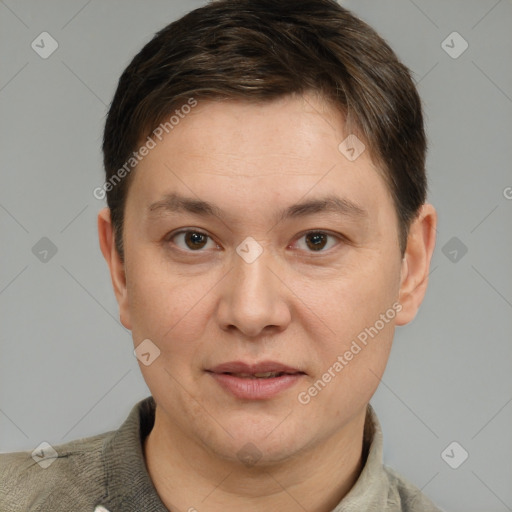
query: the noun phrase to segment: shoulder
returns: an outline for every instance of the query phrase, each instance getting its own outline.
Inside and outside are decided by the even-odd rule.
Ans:
[[[107,432],[96,436],[75,440],[64,444],[52,446],[44,445],[37,451],[24,451],[0,454],[0,510],[6,512],[56,510],[64,510],[67,504],[69,510],[77,510],[77,504],[89,505],[90,497],[103,495],[105,478],[102,457],[103,446],[113,432]]]
[[[383,466],[389,482],[388,505],[389,510],[395,510],[403,512],[444,512],[438,507],[419,489],[400,475],[390,467]]]

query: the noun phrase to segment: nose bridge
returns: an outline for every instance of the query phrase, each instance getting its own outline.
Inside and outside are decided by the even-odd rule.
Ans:
[[[272,282],[275,278],[269,268],[272,266],[272,256],[269,250],[264,249],[260,244],[256,245],[255,240],[241,243],[237,250],[237,255],[234,260],[235,267],[233,276],[234,280],[233,293],[238,296],[238,303],[248,302],[252,302],[253,306],[260,306],[266,303],[274,301],[277,290],[275,290],[275,283]]]

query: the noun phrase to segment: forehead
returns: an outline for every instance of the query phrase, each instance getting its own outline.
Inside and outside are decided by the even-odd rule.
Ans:
[[[155,203],[162,202],[172,189],[186,196],[211,203],[215,197],[249,208],[259,205],[263,207],[291,200],[295,203],[301,198],[339,194],[368,210],[390,199],[382,177],[367,151],[363,151],[356,159],[349,160],[343,144],[349,134],[345,133],[342,115],[329,103],[316,96],[288,96],[266,103],[250,103],[239,100],[201,102],[174,126],[137,166],[131,189],[144,203],[145,209],[156,210]]]
[[[205,150],[210,154],[227,157],[243,153],[247,162],[256,159],[279,160],[279,157],[296,158],[318,161],[322,159],[319,150],[330,144],[338,157],[338,145],[346,136],[341,113],[321,97],[312,93],[303,95],[290,95],[281,97],[272,101],[258,102],[249,102],[237,99],[202,101],[172,129],[175,145],[180,144],[180,149],[191,154],[199,154],[206,157]]]

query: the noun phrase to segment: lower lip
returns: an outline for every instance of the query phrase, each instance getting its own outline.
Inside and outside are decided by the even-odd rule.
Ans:
[[[299,381],[305,374],[286,374],[282,376],[269,378],[243,378],[228,374],[208,372],[222,387],[236,397],[241,399],[258,400],[269,399],[277,395],[281,392],[291,387]]]

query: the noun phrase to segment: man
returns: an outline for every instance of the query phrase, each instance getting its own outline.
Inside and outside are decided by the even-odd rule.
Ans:
[[[120,430],[56,446],[52,464],[43,470],[28,452],[2,455],[1,510],[192,511],[439,511],[419,490],[382,464],[382,434],[370,401],[384,372],[396,327],[412,321],[424,297],[435,240],[436,212],[426,201],[425,140],[420,100],[409,73],[385,42],[370,28],[332,0],[218,0],[194,11],[160,31],[133,60],[122,75],[107,118],[103,145],[106,181],[94,194],[109,201],[97,218],[101,250],[109,266],[123,326],[131,330],[141,369],[152,396],[136,405]]]

